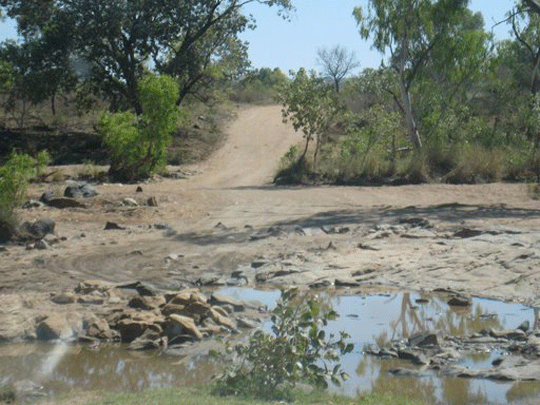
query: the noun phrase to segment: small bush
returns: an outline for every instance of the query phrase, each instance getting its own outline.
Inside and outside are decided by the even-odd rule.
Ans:
[[[216,395],[234,395],[251,398],[274,400],[292,400],[292,390],[298,382],[304,382],[317,387],[326,388],[329,381],[337,385],[348,377],[339,364],[338,349],[342,354],[351,352],[355,346],[344,341],[349,336],[342,331],[337,341],[332,334],[328,340],[325,331],[320,326],[326,326],[328,321],[336,318],[337,314],[315,295],[309,293],[301,294],[297,288],[282,291],[281,297],[272,313],[272,334],[259,330],[254,332],[247,343],[238,344],[231,350],[236,356],[231,367],[220,378],[215,390]]]
[[[289,166],[283,166],[278,171],[273,181],[277,184],[285,185],[290,184],[306,184],[310,182],[310,178],[313,178],[312,174],[311,165],[308,161],[308,157],[301,157],[293,161],[289,161]]]
[[[45,152],[40,153],[35,159],[25,154],[18,154],[14,152],[3,166],[0,167],[0,242],[5,242],[11,239],[16,234],[17,220],[14,209],[20,205],[25,197],[29,180],[35,175],[40,173],[41,169],[49,162],[49,154]]]

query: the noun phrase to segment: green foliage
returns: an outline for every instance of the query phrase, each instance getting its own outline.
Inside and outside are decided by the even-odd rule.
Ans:
[[[288,82],[288,77],[278,68],[273,69],[267,68],[261,68],[250,71],[246,74],[234,85],[229,98],[234,102],[263,104],[268,103],[273,103],[278,99],[278,90]]]
[[[17,219],[14,211],[16,207],[20,205],[25,197],[29,180],[41,171],[43,167],[47,165],[50,159],[48,152],[40,152],[35,159],[25,154],[18,154],[13,152],[8,160],[0,168],[0,241],[5,241],[14,235]]]
[[[378,178],[389,175],[392,169],[387,163],[395,160],[398,146],[397,142],[402,142],[403,136],[399,136],[403,130],[400,115],[395,112],[390,112],[381,105],[376,105],[361,113],[351,117],[346,135],[341,143],[340,160],[340,176],[347,178],[352,174],[369,178]],[[374,154],[379,158],[371,159]],[[384,162],[381,167],[380,162]]]
[[[298,160],[298,157],[299,149],[298,145],[291,145],[289,149],[284,155],[281,159],[280,164],[280,169],[284,169],[290,167],[295,164]]]
[[[477,18],[466,8],[468,0],[370,0],[367,9],[367,15],[362,7],[356,7],[354,13],[362,39],[373,38],[373,47],[382,53],[391,52],[388,64],[397,74],[399,91],[388,89],[403,114],[411,140],[418,149],[422,147],[419,131],[421,117],[414,104],[418,82],[427,79],[435,81],[439,87],[445,89],[440,85],[448,85],[448,90],[445,95],[450,101],[459,90],[466,89],[472,72],[480,72],[485,53],[485,43],[488,36],[482,32],[483,21]]]
[[[292,390],[298,382],[304,382],[320,388],[326,388],[329,381],[337,385],[347,378],[347,374],[343,372],[339,363],[339,353],[344,354],[353,351],[353,345],[345,341],[348,337],[347,333],[341,332],[338,340],[331,334],[327,337],[324,328],[330,320],[336,319],[337,314],[316,296],[310,293],[300,293],[296,287],[283,291],[276,307],[272,312],[272,334],[259,330],[255,331],[246,343],[237,344],[234,348],[236,357],[231,367],[221,376],[214,392],[221,395],[233,395],[258,399],[291,400]]]
[[[143,111],[138,91],[138,84],[150,63],[157,74],[166,74],[176,78],[181,88],[176,101],[179,105],[188,94],[197,93],[218,82],[225,76],[235,76],[246,67],[246,44],[237,37],[241,32],[255,27],[253,19],[242,14],[242,5],[255,2],[278,7],[282,13],[292,9],[291,0],[226,0],[217,2],[213,0],[178,1],[173,0],[125,1],[95,0],[60,0],[50,1],[20,0],[0,0],[0,6],[4,7],[7,15],[17,20],[18,30],[26,44],[38,38],[57,37],[55,41],[47,42],[53,45],[51,54],[57,53],[62,56],[77,55],[84,63],[78,73],[80,79],[91,84],[94,92],[110,99],[114,111],[132,107],[138,115]],[[66,70],[73,71],[73,65]]]
[[[314,164],[316,167],[318,154],[331,125],[337,121],[342,109],[336,94],[332,86],[327,83],[314,70],[309,73],[304,69],[300,69],[297,73],[291,72],[292,80],[281,89],[279,96],[280,100],[284,107],[282,111],[284,123],[290,121],[297,132],[300,128],[306,140],[305,147],[300,159],[304,160],[307,153],[310,141],[315,139]]]
[[[149,75],[140,82],[139,91],[144,113],[138,116],[130,112],[119,113],[115,114],[103,113],[99,125],[99,130],[104,136],[104,141],[109,150],[111,162],[110,175],[117,180],[130,182],[139,179],[147,177],[152,173],[163,169],[166,163],[167,149],[172,139],[170,134],[176,127],[180,118],[180,111],[175,103],[179,91],[177,85],[172,77]]]

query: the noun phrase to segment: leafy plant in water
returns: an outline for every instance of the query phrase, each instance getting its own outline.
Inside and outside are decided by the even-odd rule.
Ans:
[[[337,386],[349,376],[342,370],[339,360],[339,353],[344,354],[351,352],[355,345],[345,342],[349,335],[341,331],[338,339],[332,333],[328,337],[324,329],[328,321],[337,319],[337,314],[317,296],[310,293],[302,293],[296,288],[282,291],[281,297],[272,313],[272,334],[259,329],[251,335],[248,341],[229,348],[234,358],[232,366],[220,377],[215,390],[216,394],[279,400],[292,398],[292,390],[300,381],[319,388],[326,388],[329,381]]]

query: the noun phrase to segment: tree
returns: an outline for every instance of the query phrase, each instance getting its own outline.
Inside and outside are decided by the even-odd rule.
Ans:
[[[473,109],[478,96],[484,92],[487,82],[492,78],[491,73],[494,56],[493,49],[491,45],[492,35],[484,31],[484,23],[482,15],[466,9],[456,17],[455,22],[448,32],[448,40],[434,45],[422,69],[419,73],[413,89],[415,94],[414,107],[425,139],[434,137],[445,142],[451,139],[458,139],[466,123],[475,116]],[[451,120],[456,125],[444,127],[444,123],[448,124]]]
[[[540,14],[540,2],[539,2],[536,0],[523,0],[523,4],[524,4],[530,7],[531,10],[538,14]]]
[[[180,116],[178,108],[175,103],[179,93],[178,86],[173,78],[166,76],[147,75],[139,84],[138,88],[144,113],[138,116],[130,112],[114,114],[103,114],[99,124],[99,130],[104,136],[104,141],[110,151],[111,165],[108,173],[116,180],[130,182],[147,177],[152,173],[161,169],[165,166],[167,149],[172,139],[170,134],[176,127]]]
[[[303,153],[300,158],[302,161],[305,159],[311,139],[315,139],[314,163],[315,167],[317,163],[317,157],[319,153],[323,139],[332,123],[336,121],[338,116],[342,109],[339,103],[335,92],[332,85],[328,85],[315,71],[307,72],[302,68],[297,73],[291,72],[292,80],[282,88],[279,97],[284,107],[282,111],[284,122],[291,121],[295,130],[302,130],[306,141]]]
[[[168,74],[178,79],[181,87],[176,103],[180,104],[184,98],[204,76],[205,70],[232,40],[237,40],[237,34],[248,28],[254,28],[253,21],[241,14],[241,7],[248,3],[256,2],[272,6],[276,5],[283,11],[292,10],[291,0],[194,0],[190,1],[166,0],[47,0],[37,2],[33,0],[0,0],[0,6],[4,7],[9,16],[17,19],[19,32],[26,40],[43,35],[50,27],[57,27],[70,42],[69,50],[71,54],[86,60],[92,68],[91,80],[96,89],[110,98],[114,106],[124,107],[123,102],[134,109],[138,115],[143,112],[137,84],[151,65],[159,73]]]
[[[338,45],[329,50],[325,48],[319,48],[317,52],[317,62],[322,68],[324,73],[333,81],[336,90],[339,94],[341,81],[356,68],[360,66],[360,64],[357,60],[354,52],[349,52],[344,48]]]
[[[508,13],[508,20],[511,25],[513,34],[517,41],[514,45],[518,48],[515,50],[525,57],[529,61],[527,71],[530,76],[530,83],[529,87],[532,94],[536,94],[540,88],[540,45],[537,40],[540,34],[540,15],[534,8],[525,6],[526,5],[517,5],[515,9]],[[525,3],[531,4],[529,1]]]
[[[4,43],[0,48],[0,58],[9,68],[9,86],[5,89],[8,93],[7,110],[15,110],[17,101],[21,101],[21,110],[19,122],[19,126],[23,127],[26,104],[29,102],[35,105],[50,98],[52,115],[56,115],[55,100],[56,96],[59,92],[72,90],[76,83],[76,78],[70,67],[70,62],[67,53],[60,49],[60,41],[58,33],[49,33],[45,37],[33,39],[21,44],[11,41]]]
[[[422,143],[418,129],[410,95],[411,88],[419,76],[435,46],[443,42],[447,42],[459,16],[466,10],[468,0],[370,0],[367,16],[361,7],[356,7],[354,13],[362,38],[367,39],[373,37],[373,47],[382,53],[390,52],[389,64],[396,72],[398,76],[400,92],[398,100],[406,121],[410,138],[418,149],[422,148]]]

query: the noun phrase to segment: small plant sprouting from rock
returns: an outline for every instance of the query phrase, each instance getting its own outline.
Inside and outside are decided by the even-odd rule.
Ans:
[[[296,288],[282,291],[281,297],[272,313],[272,334],[259,329],[251,335],[248,341],[228,348],[233,357],[232,365],[219,377],[215,393],[221,395],[232,395],[271,400],[292,400],[292,391],[297,383],[306,383],[318,388],[327,388],[329,381],[338,386],[349,377],[343,370],[339,361],[339,354],[345,354],[354,350],[354,344],[345,342],[349,335],[344,332],[340,332],[339,338],[331,334],[327,335],[324,329],[328,321],[337,319],[337,314],[316,295],[311,292],[302,293]]]

